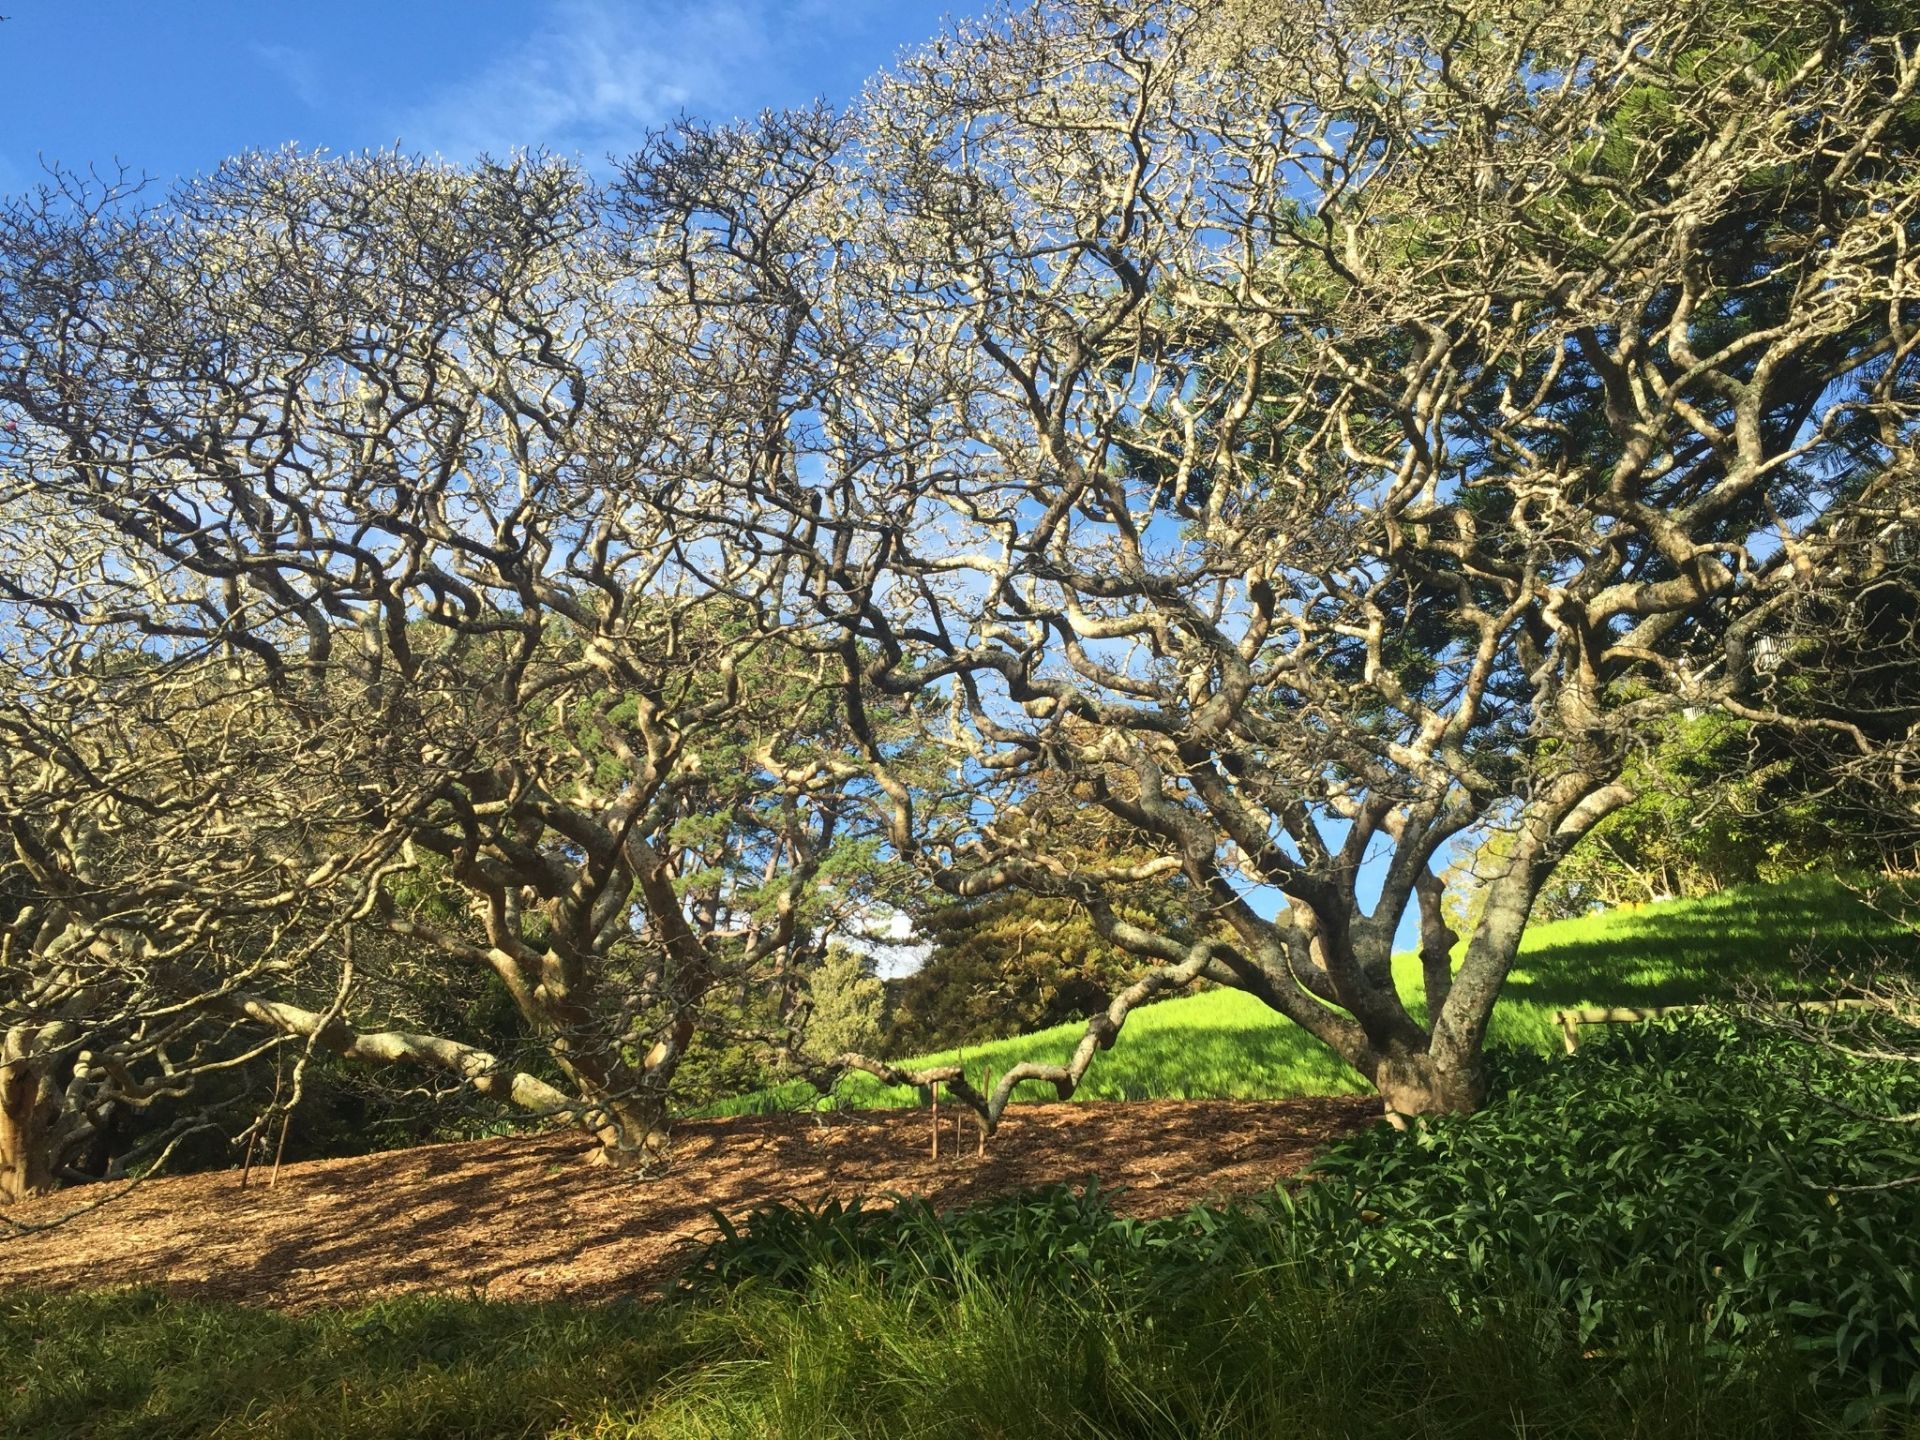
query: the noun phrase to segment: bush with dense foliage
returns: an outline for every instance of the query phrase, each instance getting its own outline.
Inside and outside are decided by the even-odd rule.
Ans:
[[[1456,1300],[1522,1289],[1563,1309],[1585,1346],[1621,1348],[1665,1316],[1685,1312],[1714,1348],[1738,1347],[1756,1333],[1781,1330],[1824,1382],[1863,1397],[1920,1402],[1920,1187],[1898,1183],[1920,1173],[1920,1146],[1911,1132],[1877,1118],[1920,1106],[1920,1083],[1897,1067],[1864,1066],[1763,1030],[1714,1020],[1617,1031],[1562,1061],[1517,1060],[1529,1080],[1472,1122],[1433,1122],[1411,1139],[1377,1132],[1336,1147],[1297,1202],[1299,1221],[1329,1244],[1316,1250],[1354,1278],[1415,1271],[1435,1277]]]
[[[998,889],[982,894],[930,895],[914,910],[915,931],[931,948],[919,969],[889,986],[884,1045],[892,1055],[908,1055],[1002,1039],[1103,1013],[1112,998],[1152,967],[1105,937],[1085,907],[1069,898]],[[1043,781],[1020,807],[999,821],[1000,833],[1021,837],[1063,874],[1136,863],[1147,857],[1140,832],[1076,798],[1063,785]],[[1207,906],[1179,876],[1161,876],[1126,887],[1114,900],[1114,914],[1132,924],[1157,928],[1189,946],[1204,932]]]
[[[1068,901],[1017,894],[998,894],[929,908],[915,922],[933,947],[922,967],[890,986],[887,1037],[888,1053],[906,1055],[1005,1038],[1084,1018],[1106,1006],[1111,994],[1135,980],[1144,966],[1102,939],[1084,914]]]
[[[1647,727],[1642,748],[1627,768],[1638,797],[1597,824],[1563,859],[1535,903],[1536,918],[1549,920],[1587,914],[1597,909],[1711,894],[1754,883],[1778,883],[1850,866],[1868,870],[1889,856],[1884,815],[1874,816],[1856,791],[1840,787],[1806,753],[1805,739],[1720,714],[1673,715]],[[1451,878],[1471,891],[1488,874],[1499,873],[1512,840],[1504,831],[1494,830],[1455,865]]]

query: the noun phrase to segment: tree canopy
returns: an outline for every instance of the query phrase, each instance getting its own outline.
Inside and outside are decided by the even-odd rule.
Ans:
[[[1268,5],[1050,0],[955,28],[875,81],[858,107],[667,130],[606,183],[539,155],[461,168],[392,156],[248,155],[165,195],[71,183],[14,202],[0,219],[0,407],[16,427],[0,458],[10,758],[57,768],[61,793],[105,796],[114,783],[78,750],[10,738],[83,723],[53,705],[62,666],[133,656],[127,699],[212,673],[260,771],[324,800],[293,842],[218,785],[195,802],[299,879],[298,903],[500,984],[544,1046],[528,1071],[464,1039],[358,1028],[351,956],[334,957],[324,1004],[249,991],[237,1014],[345,1054],[427,1064],[594,1129],[616,1155],[646,1150],[714,986],[809,957],[907,866],[966,902],[1007,892],[1068,906],[1141,969],[1097,1014],[1069,1064],[1015,1066],[987,1096],[940,1072],[993,1125],[1023,1079],[1071,1090],[1138,1002],[1202,979],[1247,990],[1333,1047],[1401,1114],[1477,1106],[1485,1028],[1538,893],[1579,839],[1636,798],[1635,751],[1674,714],[1711,711],[1883,756],[1904,734],[1785,700],[1762,653],[1797,627],[1828,635],[1817,600],[1915,518],[1919,49],[1899,6],[1705,0]],[[1436,864],[1451,841],[1499,830],[1501,865],[1467,934],[1453,932]],[[1024,820],[1041,793],[1099,812],[1126,846],[1093,855]],[[1403,918],[1419,917],[1423,993],[1401,995],[1389,961]],[[163,726],[140,741],[157,766],[188,753]],[[1156,885],[1186,897],[1180,910],[1129,903]],[[815,1061],[900,1073],[849,1052]]]
[[[1798,721],[1770,701],[1755,654],[1876,534],[1909,524],[1914,477],[1913,44],[1870,6],[1515,4],[1332,8],[1324,12],[1050,4],[958,32],[877,84],[857,124],[683,132],[636,161],[628,180],[696,313],[782,318],[781,383],[813,398],[812,471],[716,480],[716,506],[817,516],[819,609],[875,652],[856,680],[881,694],[948,693],[948,716],[928,736],[951,754],[974,802],[931,822],[893,786],[897,843],[932,854],[953,889],[1069,895],[1168,984],[1202,976],[1249,989],[1326,1041],[1408,1112],[1478,1103],[1477,1051],[1536,894],[1574,843],[1635,794],[1627,763],[1649,728],[1686,709],[1809,726],[1838,745],[1872,746],[1844,717]],[[993,823],[1039,775],[1062,777],[1155,844],[1152,859],[1066,872],[1028,838]],[[1504,860],[1455,970],[1432,861],[1455,835],[1504,829]],[[1179,874],[1233,936],[1175,937],[1116,914],[1110,894],[1153,873]],[[1389,959],[1403,914],[1423,911],[1424,1017],[1394,988]],[[815,230],[822,194],[864,228]]]

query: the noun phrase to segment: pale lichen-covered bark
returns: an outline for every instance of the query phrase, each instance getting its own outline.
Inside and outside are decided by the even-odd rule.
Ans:
[[[695,388],[717,388],[764,324],[784,337],[762,374],[810,394],[820,425],[788,433],[832,484],[712,476],[708,504],[748,516],[770,491],[810,521],[806,593],[851,637],[846,682],[865,696],[925,697],[925,738],[948,755],[961,806],[891,783],[886,746],[867,747],[900,844],[952,888],[1013,886],[1086,904],[1108,937],[1173,976],[1184,949],[1116,918],[1133,877],[1081,868],[1009,824],[1039,776],[1068,783],[1172,866],[1219,945],[1193,976],[1246,988],[1326,1042],[1406,1110],[1471,1108],[1479,1098],[1478,1052],[1540,886],[1569,846],[1627,798],[1619,776],[1641,726],[1684,709],[1776,721],[1751,652],[1880,525],[1910,522],[1920,478],[1912,123],[1920,42],[1814,6],[1488,0],[1467,24],[1371,7],[1111,6],[1059,0],[968,30],[877,85],[831,165],[832,128],[794,123],[664,140],[633,164],[629,193],[685,314],[724,333]],[[1501,837],[1456,971],[1437,881],[1448,845]],[[1419,908],[1425,1011],[1392,980],[1394,937]],[[1085,1071],[1077,1060],[1032,1072],[1070,1089]],[[1823,732],[1844,747],[1872,739],[1843,716]],[[1846,474],[1816,496],[1795,476]],[[1088,1030],[1096,1052],[1126,1009]]]
[[[1920,514],[1914,102],[1920,42],[1793,0],[1478,0],[1471,25],[1416,8],[1048,0],[909,57],[845,117],[811,110],[716,132],[689,122],[655,138],[608,185],[546,160],[467,168],[378,157],[248,156],[171,196],[155,217],[81,184],[0,217],[6,552],[7,765],[38,766],[93,802],[154,806],[170,841],[123,929],[185,932],[159,879],[219,892],[206,932],[296,946],[300,962],[205,990],[259,997],[241,1021],[546,1102],[493,1048],[366,1019],[379,1007],[329,941],[375,935],[409,985],[455,970],[502,986],[570,1108],[627,1148],[654,1132],[716,990],[791,972],[896,863],[965,895],[1013,886],[1078,904],[1148,975],[1092,1021],[1068,1064],[1022,1066],[970,1102],[993,1124],[1022,1077],[1071,1093],[1140,1002],[1200,979],[1253,993],[1414,1111],[1477,1104],[1479,1050],[1540,886],[1567,849],[1627,796],[1619,776],[1644,724],[1692,708],[1776,721],[1753,652],[1873,536]],[[1133,859],[1089,864],[1008,821],[1044,780],[1125,831]],[[1438,877],[1452,845],[1484,841],[1493,866],[1456,968]],[[1129,891],[1177,883],[1194,922],[1178,934],[1130,914]],[[1392,948],[1418,910],[1422,993],[1399,992]],[[1873,743],[1859,723],[1799,721],[1844,746]],[[32,889],[58,890],[59,866],[28,858]]]

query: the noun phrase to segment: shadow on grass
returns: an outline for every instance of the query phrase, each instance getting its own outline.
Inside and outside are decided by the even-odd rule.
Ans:
[[[1151,1011],[1137,1016],[1112,1050],[1097,1054],[1075,1096],[1075,1100],[1258,1099],[1362,1092],[1366,1084],[1329,1049],[1297,1026],[1248,997],[1233,996],[1240,1004],[1225,1016],[1213,1005],[1205,1019],[1157,1024],[1145,1023]],[[988,1044],[913,1062],[917,1065],[961,1062],[977,1087],[1021,1061],[1064,1064],[1081,1033],[1076,1025],[1066,1034],[1052,1032]],[[883,1086],[863,1076],[846,1079],[827,1108],[907,1107],[920,1103],[914,1090]],[[714,1106],[712,1114],[758,1113],[809,1108],[824,1103],[805,1085],[788,1085]],[[1051,1083],[1029,1082],[1015,1090],[1016,1102],[1046,1102],[1059,1098]]]
[[[1832,989],[1839,976],[1880,959],[1912,960],[1920,951],[1914,933],[1889,916],[1867,907],[1836,881],[1822,879],[1774,887],[1751,887],[1683,903],[1670,903],[1543,927],[1539,943],[1525,947],[1503,993],[1504,1002],[1550,1009],[1588,1004],[1651,1005],[1691,1003],[1729,995],[1743,981],[1800,991]]]
[[[1216,1025],[1208,1028],[1164,1029],[1122,1039],[1115,1049],[1097,1058],[1080,1092],[1095,1099],[1226,1098],[1263,1098],[1299,1095],[1352,1093],[1364,1088],[1357,1075],[1326,1046],[1277,1014],[1265,1023]]]

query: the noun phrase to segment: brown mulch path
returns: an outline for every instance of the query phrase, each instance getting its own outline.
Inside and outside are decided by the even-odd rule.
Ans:
[[[710,1207],[732,1214],[775,1201],[896,1192],[922,1194],[945,1207],[1028,1186],[1098,1177],[1102,1188],[1124,1187],[1118,1208],[1145,1217],[1260,1190],[1299,1170],[1319,1145],[1377,1119],[1378,1098],[1343,1096],[1260,1102],[1182,1101],[1022,1105],[979,1157],[971,1115],[961,1118],[959,1145],[944,1107],[940,1159],[931,1159],[926,1110],[763,1116],[684,1122],[661,1172],[639,1177],[585,1164],[586,1141],[571,1133],[460,1143],[285,1166],[271,1190],[258,1169],[245,1190],[234,1170],[159,1179],[57,1228],[0,1239],[0,1286],[64,1289],[153,1282],[180,1294],[297,1309],[353,1303],[404,1291],[441,1291],[499,1299],[600,1301],[657,1291],[671,1280],[697,1240],[713,1235]],[[27,1203],[5,1213],[28,1223],[53,1219],[87,1196],[83,1189]]]

